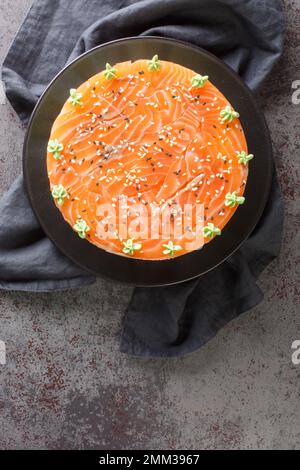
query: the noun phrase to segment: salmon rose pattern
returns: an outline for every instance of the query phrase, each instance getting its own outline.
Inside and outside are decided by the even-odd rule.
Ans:
[[[48,145],[47,166],[51,192],[56,206],[78,236],[100,248],[119,255],[149,260],[167,259],[183,255],[222,235],[222,231],[237,209],[245,201],[244,194],[250,161],[254,155],[249,154],[238,112],[212,83],[204,70],[202,75],[175,63],[160,60],[156,54],[152,59],[123,62],[114,65],[106,64],[106,68],[77,88],[72,88],[68,98],[53,125]],[[196,247],[189,242],[201,232],[202,243]]]

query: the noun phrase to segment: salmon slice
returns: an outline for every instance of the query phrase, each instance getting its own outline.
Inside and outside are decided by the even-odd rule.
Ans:
[[[53,125],[48,145],[47,168],[52,196],[63,217],[80,236],[100,248],[120,255],[149,260],[156,260],[179,256],[199,248],[220,234],[244,199],[243,195],[248,177],[248,163],[253,157],[248,151],[247,144],[238,113],[208,78],[177,64],[161,60],[155,55],[152,60],[128,61],[111,66],[92,77],[77,89],[70,90],[70,95]]]

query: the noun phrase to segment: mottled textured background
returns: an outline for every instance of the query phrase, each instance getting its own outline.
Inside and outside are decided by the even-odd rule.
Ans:
[[[201,350],[185,358],[145,360],[125,356],[118,351],[122,315],[131,293],[130,288],[100,280],[94,286],[75,291],[40,294],[0,292],[0,339],[7,343],[7,365],[0,365],[0,449],[22,448],[175,449],[300,448],[300,367],[291,363],[291,342],[300,337],[299,289],[297,267],[299,263],[299,126],[300,106],[292,105],[292,81],[300,78],[300,0],[284,0],[287,25],[285,52],[281,61],[267,81],[261,93],[261,101],[271,130],[279,176],[284,196],[285,210],[285,227],[282,254],[261,276],[260,284],[265,292],[265,300],[256,308],[232,322]],[[21,151],[24,132],[15,113],[0,96],[0,194],[4,193],[21,169]],[[0,0],[0,63],[4,57],[17,29],[30,5],[31,0]]]

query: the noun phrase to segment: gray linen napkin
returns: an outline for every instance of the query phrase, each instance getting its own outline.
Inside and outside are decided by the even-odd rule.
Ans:
[[[271,70],[281,53],[283,38],[283,18],[280,0],[142,0],[88,0],[35,0],[11,47],[3,65],[3,76],[7,97],[23,122],[27,123],[36,102],[51,79],[71,60],[93,47],[111,40],[128,36],[145,35],[164,36],[183,40],[200,46],[215,54],[237,71],[252,89],[256,89]],[[236,253],[219,267],[198,279],[175,286],[159,288],[136,288],[126,313],[120,351],[141,356],[178,356],[194,351],[215,335],[220,328],[233,318],[260,302],[263,296],[255,281],[262,270],[279,253],[282,229],[282,205],[275,172],[269,201],[260,222],[250,237]],[[0,226],[0,288],[11,290],[44,291],[77,287],[94,282],[94,278],[72,263],[47,239],[33,213],[24,188],[23,177],[20,176],[0,202],[2,222]]]

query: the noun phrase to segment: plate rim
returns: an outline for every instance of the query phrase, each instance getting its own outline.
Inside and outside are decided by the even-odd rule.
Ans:
[[[266,119],[263,112],[258,104],[257,100],[250,88],[232,68],[212,53],[196,45],[177,39],[160,36],[131,36],[106,42],[86,51],[65,65],[53,78],[46,87],[36,104],[29,119],[24,139],[22,165],[26,191],[30,201],[32,209],[46,236],[52,241],[59,251],[89,274],[129,285],[134,285],[144,287],[152,287],[165,286],[177,284],[195,279],[218,267],[236,252],[250,236],[261,219],[268,200],[272,182],[272,176],[274,167],[272,143],[270,134]],[[149,283],[137,282],[122,278],[110,276],[102,272],[100,273],[88,267],[67,253],[63,249],[49,232],[47,227],[37,210],[29,181],[29,173],[26,165],[27,161],[27,148],[31,129],[38,111],[42,105],[47,93],[50,91],[54,83],[58,80],[64,72],[78,62],[83,60],[88,56],[93,54],[100,49],[113,45],[126,42],[139,41],[151,41],[168,42],[174,45],[178,44],[206,56],[216,64],[226,69],[227,73],[237,81],[252,104],[255,110],[260,116],[265,142],[267,148],[268,168],[263,196],[263,201],[247,235],[242,238],[228,254],[212,266],[200,272],[176,281],[153,282]],[[139,260],[132,258],[124,257],[114,253],[108,253],[113,256],[120,258],[125,258],[131,262],[139,261],[144,264],[176,262],[179,258],[190,257],[196,254],[197,250],[175,258],[164,260]],[[89,243],[96,249],[108,254],[106,251]],[[214,242],[212,240],[209,245]],[[70,232],[73,232],[70,227]],[[86,241],[80,241],[86,243]]]

